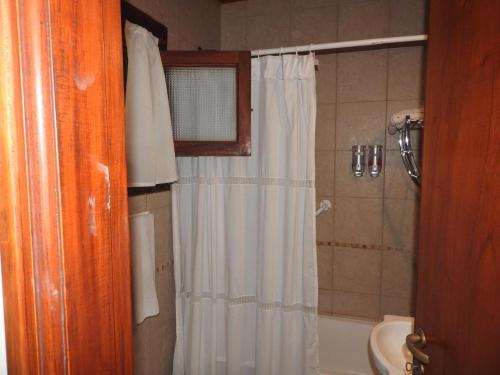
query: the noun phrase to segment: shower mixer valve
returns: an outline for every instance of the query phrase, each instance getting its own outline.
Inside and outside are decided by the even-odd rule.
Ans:
[[[378,177],[380,174],[382,169],[383,149],[383,145],[353,145],[352,148],[352,170],[355,177],[361,177],[364,175],[366,164],[366,159],[368,166],[368,170],[371,177]],[[366,154],[368,154],[368,158],[366,158]]]

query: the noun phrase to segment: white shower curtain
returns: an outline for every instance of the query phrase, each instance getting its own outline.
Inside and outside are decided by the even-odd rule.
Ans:
[[[177,337],[173,374],[248,375],[300,375],[316,373],[318,344],[317,331],[317,279],[315,225],[314,149],[316,106],[314,60],[312,56],[287,55],[282,57],[271,56],[252,60],[252,157],[221,157],[177,158],[179,181],[173,185],[174,251],[176,291]]]

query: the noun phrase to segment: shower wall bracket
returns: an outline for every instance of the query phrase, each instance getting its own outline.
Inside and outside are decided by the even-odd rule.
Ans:
[[[321,201],[319,207],[316,212],[316,216],[320,215],[323,212],[330,210],[332,206],[332,204],[330,200],[329,200],[326,199]]]

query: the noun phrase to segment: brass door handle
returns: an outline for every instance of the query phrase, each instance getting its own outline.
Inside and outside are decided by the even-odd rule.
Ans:
[[[420,348],[424,347],[426,343],[426,338],[424,333],[422,329],[418,328],[415,333],[407,335],[406,338],[406,345],[408,349],[417,360],[421,363],[427,365],[429,362],[429,356],[420,350]]]

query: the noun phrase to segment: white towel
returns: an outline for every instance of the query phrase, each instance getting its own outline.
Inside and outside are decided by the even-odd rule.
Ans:
[[[159,307],[156,290],[155,279],[155,252],[154,229],[154,214],[147,212],[130,215],[130,230],[132,261],[133,295],[134,315],[136,323],[139,324],[147,317],[159,314]]]
[[[177,174],[170,112],[166,82],[158,45],[158,39],[147,30],[130,22],[126,22],[125,29],[125,35],[127,47],[128,65],[126,95],[126,143],[128,178],[128,186],[134,187],[143,186],[153,186],[160,183],[172,182],[177,180]]]

